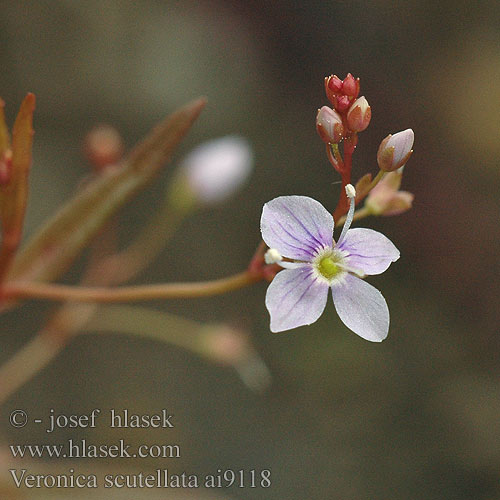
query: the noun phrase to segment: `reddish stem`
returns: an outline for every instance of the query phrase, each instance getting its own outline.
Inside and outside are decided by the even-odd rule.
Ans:
[[[265,264],[264,259],[264,255],[267,249],[267,246],[263,240],[261,240],[249,264],[248,268],[248,272],[256,276],[262,276],[264,264]]]
[[[345,191],[345,186],[351,182],[352,156],[357,144],[357,134],[353,134],[345,139],[343,144],[344,156],[344,167],[341,172],[342,180],[342,186],[338,204],[333,214],[335,222],[348,211],[349,203]]]
[[[256,281],[263,279],[270,282],[275,276],[282,268],[277,264],[269,264],[269,265],[265,263],[265,254],[267,250],[267,245],[262,239],[254,254],[250,262],[247,270],[250,275],[255,277]]]

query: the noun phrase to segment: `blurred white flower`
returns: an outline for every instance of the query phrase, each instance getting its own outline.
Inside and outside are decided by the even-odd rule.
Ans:
[[[201,202],[212,203],[223,201],[229,197],[242,186],[249,176],[253,167],[253,154],[249,144],[244,138],[236,136],[228,136],[226,137],[203,143],[186,156],[182,163],[182,167],[187,177],[188,184],[193,193]]]

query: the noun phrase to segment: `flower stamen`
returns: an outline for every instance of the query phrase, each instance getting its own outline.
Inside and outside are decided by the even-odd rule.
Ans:
[[[344,253],[333,248],[326,248],[316,256],[312,263],[313,267],[317,274],[316,275],[330,284],[334,281],[338,280],[343,275],[345,275],[346,271],[345,269],[346,265],[344,258]]]
[[[356,190],[352,184],[347,184],[345,187],[346,194],[350,201],[350,205],[348,213],[340,236],[337,244],[340,244],[345,236],[351,225],[353,220],[355,207],[355,202]]]
[[[326,279],[331,279],[337,275],[339,271],[339,267],[338,263],[333,260],[331,256],[323,257],[318,264],[318,270]]]
[[[281,262],[283,258],[281,254],[278,250],[274,248],[269,248],[266,252],[264,256],[265,263],[269,265],[269,264],[273,264]]]
[[[350,273],[355,275],[360,278],[364,278],[367,276],[366,275],[362,270],[351,267],[346,265],[342,263],[337,263],[337,266],[342,270]]]

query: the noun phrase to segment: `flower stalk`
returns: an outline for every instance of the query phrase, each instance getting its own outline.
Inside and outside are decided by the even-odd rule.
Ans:
[[[94,302],[105,303],[139,301],[197,298],[222,294],[239,289],[261,280],[262,276],[248,270],[227,277],[211,281],[199,282],[170,283],[166,284],[113,287],[90,287],[74,286],[48,283],[26,282],[10,282],[3,287],[3,298],[7,300],[32,298],[56,301],[63,301],[67,300],[83,302]]]

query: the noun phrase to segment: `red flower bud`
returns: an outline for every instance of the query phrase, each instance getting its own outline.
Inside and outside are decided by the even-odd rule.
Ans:
[[[344,95],[340,96],[336,96],[338,97],[335,99],[335,103],[334,105],[335,109],[342,113],[343,112],[347,110],[350,106],[351,103],[348,96]]]
[[[342,91],[343,83],[338,76],[334,75],[333,77],[329,77],[329,88],[330,88],[337,93]]]
[[[335,104],[335,100],[337,95],[342,92],[342,88],[343,84],[342,80],[335,75],[330,76],[325,78],[325,89],[327,97],[332,104]]]
[[[365,97],[363,96],[355,101],[352,105],[347,115],[347,123],[350,130],[354,132],[360,132],[366,129],[370,123],[371,115],[371,109]]]
[[[342,89],[344,94],[351,98],[355,98],[359,92],[359,79],[356,80],[352,75],[351,73],[348,73],[346,77],[343,81],[343,85]]]
[[[410,209],[414,198],[413,194],[408,192],[399,190],[401,184],[402,172],[398,171],[394,171],[387,174],[370,192],[366,200],[365,205],[373,215],[380,215],[389,216],[402,214]]]

